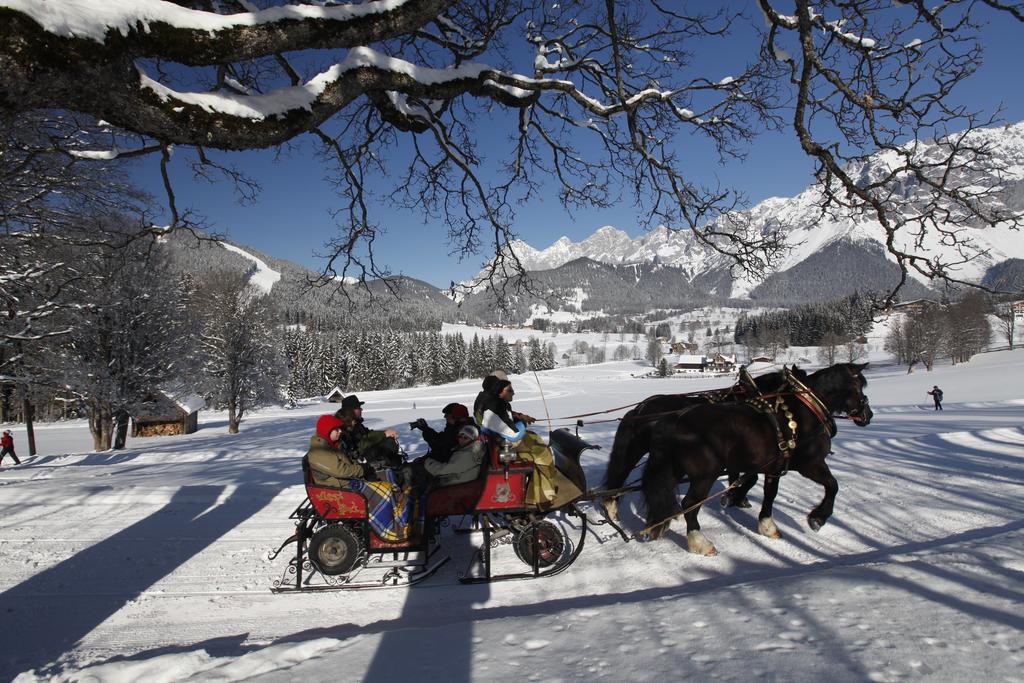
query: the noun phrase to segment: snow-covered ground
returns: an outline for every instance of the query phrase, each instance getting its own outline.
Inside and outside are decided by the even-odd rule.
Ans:
[[[286,562],[265,557],[292,529],[287,516],[303,497],[298,465],[316,416],[334,405],[264,411],[245,420],[239,435],[227,436],[225,418],[207,413],[195,435],[131,440],[127,451],[92,454],[84,423],[38,427],[41,455],[20,466],[0,469],[0,680],[178,681],[527,680],[728,680],[831,681],[966,680],[1021,681],[1024,671],[1024,351],[984,353],[968,363],[927,373],[880,365],[867,371],[875,421],[863,430],[843,422],[830,463],[841,485],[834,518],[817,534],[807,528],[804,515],[821,498],[821,488],[793,473],[783,480],[775,517],[785,537],[777,541],[758,536],[754,511],[706,507],[701,525],[721,554],[713,559],[687,554],[681,521],[661,542],[625,544],[605,527],[596,527],[577,563],[560,575],[542,580],[463,586],[456,581],[463,563],[452,562],[414,588],[276,596],[268,590]],[[722,380],[631,379],[642,367],[628,362],[552,370],[539,375],[546,408],[533,375],[514,378],[517,408],[538,416],[563,416],[623,406],[651,394],[719,386]],[[395,426],[414,455],[426,450],[405,423],[422,415],[438,424],[441,407],[452,400],[471,402],[479,385],[464,382],[447,386],[361,394],[371,427]],[[605,448],[583,456],[590,483],[599,484],[616,423],[595,421],[580,433]],[[627,497],[623,520],[632,530],[642,527],[638,499]],[[945,389],[945,412],[935,413],[924,392],[935,383]],[[19,451],[26,454],[24,430],[14,429]],[[454,554],[467,540],[446,538]]]

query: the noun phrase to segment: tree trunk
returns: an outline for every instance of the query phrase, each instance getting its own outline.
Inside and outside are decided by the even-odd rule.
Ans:
[[[28,394],[27,387],[23,387],[23,413],[26,430],[28,448],[29,456],[35,456],[37,452],[34,434],[33,411],[33,407],[29,399]]]
[[[237,434],[239,431],[239,425],[241,417],[240,413],[236,413],[236,404],[233,402],[228,405],[228,421],[229,419],[228,430],[228,434]]]
[[[113,429],[114,437],[113,450],[119,450],[124,449],[126,445],[128,427],[129,423],[129,417],[126,411],[120,410],[115,414]]]
[[[12,421],[11,412],[12,414],[11,403],[13,391],[13,386],[9,384],[4,384],[0,389],[0,422],[6,423]]]
[[[90,405],[89,422],[89,427],[94,443],[94,450],[98,452],[110,450],[112,438],[113,424],[113,412],[108,406],[100,405]]]

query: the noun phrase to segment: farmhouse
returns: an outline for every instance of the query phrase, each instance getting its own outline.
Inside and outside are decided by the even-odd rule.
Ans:
[[[673,366],[674,371],[678,373],[700,373],[704,371],[706,366],[706,360],[704,356],[700,355],[692,355],[680,354],[677,358]]]
[[[197,395],[160,390],[150,394],[144,401],[129,411],[132,419],[131,437],[162,436],[194,433],[197,429],[198,411],[205,407],[205,399]]]
[[[708,360],[708,369],[713,372],[718,373],[730,373],[735,370],[736,360],[734,356],[727,356],[720,354],[716,354]]]
[[[692,342],[688,342],[676,341],[671,344],[671,349],[672,353],[681,354],[693,354],[697,352],[699,348],[697,344]]]

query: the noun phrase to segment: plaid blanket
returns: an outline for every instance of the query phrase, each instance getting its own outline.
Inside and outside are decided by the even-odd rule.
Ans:
[[[380,481],[367,481],[359,479],[348,480],[348,488],[363,495],[367,502],[368,520],[375,533],[383,540],[396,543],[408,540],[414,531],[415,522],[418,516],[419,501],[413,497],[411,487],[402,487],[394,471],[390,470],[383,470],[377,473],[383,477]]]

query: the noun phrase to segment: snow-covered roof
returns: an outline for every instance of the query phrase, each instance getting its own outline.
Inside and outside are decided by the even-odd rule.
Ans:
[[[181,386],[160,388],[160,392],[163,394],[185,412],[189,414],[205,408],[206,404],[205,398],[198,394]]]
[[[681,354],[676,358],[676,364],[695,365],[703,365],[705,362],[705,358],[703,355]]]

